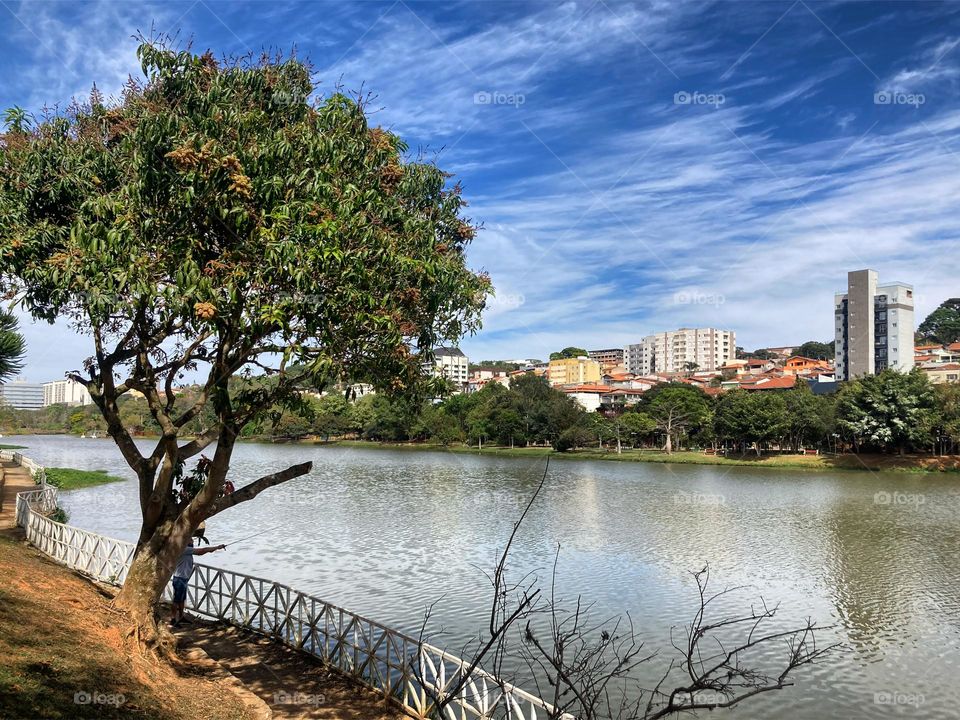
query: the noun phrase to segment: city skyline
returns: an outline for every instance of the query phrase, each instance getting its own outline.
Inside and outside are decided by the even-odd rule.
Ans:
[[[868,267],[915,284],[918,321],[955,292],[955,267],[932,260],[960,252],[960,224],[951,203],[960,182],[960,110],[956,92],[960,69],[958,8],[943,3],[900,6],[743,3],[734,5],[569,3],[556,7],[491,3],[464,8],[422,3],[319,5],[94,3],[81,8],[26,2],[5,7],[0,20],[5,78],[0,104],[31,110],[86,94],[94,80],[105,94],[116,93],[128,73],[139,74],[132,35],[138,30],[176,31],[220,55],[296,46],[298,55],[312,60],[325,91],[341,85],[374,93],[375,118],[462,180],[473,219],[484,224],[468,254],[471,266],[489,271],[498,292],[484,316],[485,329],[460,345],[471,358],[541,357],[572,343],[590,347],[623,347],[650,333],[681,327],[730,327],[746,349],[833,337],[832,296],[849,268]],[[91,354],[92,343],[61,323],[53,327],[22,321],[29,350],[24,376],[32,380],[55,379]]]

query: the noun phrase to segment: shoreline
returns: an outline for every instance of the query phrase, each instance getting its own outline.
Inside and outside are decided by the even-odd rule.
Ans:
[[[595,460],[611,462],[637,462],[673,464],[752,467],[766,469],[786,469],[811,471],[890,472],[921,474],[943,474],[960,473],[960,456],[936,457],[932,456],[848,455],[829,456],[823,455],[768,455],[757,457],[751,455],[731,457],[714,455],[705,455],[698,451],[676,451],[669,456],[661,450],[624,448],[623,453],[619,454],[612,450],[587,448],[560,453],[548,447],[533,447],[513,448],[497,446],[484,447],[482,451],[473,446],[402,442],[387,442],[356,440],[334,440],[328,441],[302,440],[289,443],[320,446],[402,450],[414,452],[444,452],[502,457],[547,457],[562,460]]]
[[[809,455],[764,455],[759,457],[750,454],[739,456],[705,455],[700,451],[676,451],[669,455],[658,449],[624,448],[621,455],[610,449],[583,448],[560,453],[549,447],[525,447],[485,446],[482,451],[475,447],[462,444],[443,445],[423,442],[393,442],[350,439],[320,440],[316,438],[292,439],[260,438],[238,439],[239,443],[281,445],[308,445],[318,447],[351,447],[373,449],[389,449],[416,452],[440,452],[514,458],[545,457],[561,460],[594,460],[610,462],[639,462],[669,464],[749,467],[774,470],[785,469],[821,472],[828,471],[861,472],[891,472],[921,474],[949,474],[960,473],[960,455],[939,457],[930,455],[909,455],[903,456],[875,454]],[[36,433],[5,436],[5,438],[48,437],[56,435],[79,438],[79,436],[65,433]],[[134,439],[156,439],[152,436],[138,436]],[[107,436],[98,440],[112,440]]]

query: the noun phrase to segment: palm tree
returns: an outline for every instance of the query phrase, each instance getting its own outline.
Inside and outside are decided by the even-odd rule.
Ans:
[[[16,318],[11,312],[0,310],[0,383],[4,382],[20,372],[23,366],[23,359],[26,349],[25,341],[18,331],[18,322]]]

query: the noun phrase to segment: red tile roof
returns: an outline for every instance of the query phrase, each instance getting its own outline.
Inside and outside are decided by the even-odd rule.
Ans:
[[[583,384],[572,386],[559,388],[566,393],[597,393],[602,394],[611,392],[615,389],[605,385],[589,384]]]
[[[796,383],[796,376],[787,376],[771,378],[762,378],[757,381],[746,383],[741,383],[741,388],[745,390],[763,390],[786,389],[793,388]]]

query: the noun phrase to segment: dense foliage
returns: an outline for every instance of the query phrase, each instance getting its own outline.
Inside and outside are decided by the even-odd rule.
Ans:
[[[18,323],[15,316],[10,312],[0,310],[0,383],[7,381],[21,370],[26,348],[24,340],[18,331]]]
[[[243,428],[243,437],[279,440],[357,438],[375,441],[488,444],[519,447],[537,445],[564,450],[587,446],[666,447],[668,434],[671,449],[716,446],[744,454],[772,447],[795,452],[807,447],[831,450],[844,447],[863,452],[937,451],[952,452],[960,442],[960,384],[931,385],[920,371],[903,375],[892,370],[843,385],[838,395],[814,395],[805,384],[783,391],[730,391],[711,397],[687,383],[664,383],[649,390],[638,403],[614,414],[588,413],[562,393],[532,374],[517,376],[509,388],[493,382],[478,393],[452,396],[439,403],[375,394],[348,400],[342,390],[304,398],[304,412],[296,413],[277,407],[268,422]],[[70,408],[60,405],[37,411],[16,411],[0,408],[0,432],[104,432],[106,427],[95,408]],[[153,435],[160,432],[143,399],[126,398],[120,404],[120,414],[133,432]],[[188,402],[197,389],[181,391]]]
[[[222,498],[234,443],[246,429],[284,422],[284,412],[300,416],[308,389],[318,390],[346,377],[394,394],[429,394],[441,383],[427,383],[421,369],[436,346],[455,342],[478,326],[490,280],[466,267],[465,251],[476,230],[462,212],[461,189],[437,166],[410,156],[401,138],[369,123],[363,106],[340,92],[315,97],[310,68],[296,60],[268,56],[218,62],[211,53],[200,55],[159,42],[144,42],[137,50],[144,78],[130,81],[117,101],[92,93],[89,102],[35,120],[19,110],[7,114],[7,130],[0,138],[0,288],[39,320],[66,319],[91,337],[91,358],[69,376],[85,384],[128,465],[139,477],[139,506],[143,519],[135,558],[119,601],[145,622],[193,528],[207,518],[251,499],[271,486],[310,472],[307,462],[265,476]],[[161,437],[150,453],[133,442],[119,402],[134,392],[141,394]],[[185,500],[175,489],[185,462],[216,442],[203,489]],[[191,405],[178,389],[187,374],[201,379]]]
[[[960,298],[951,298],[946,300],[921,323],[918,329],[918,334],[922,339],[945,345],[960,341]]]
[[[569,346],[559,351],[550,353],[549,358],[551,360],[567,359],[587,356],[588,352],[585,349],[573,346]]]

